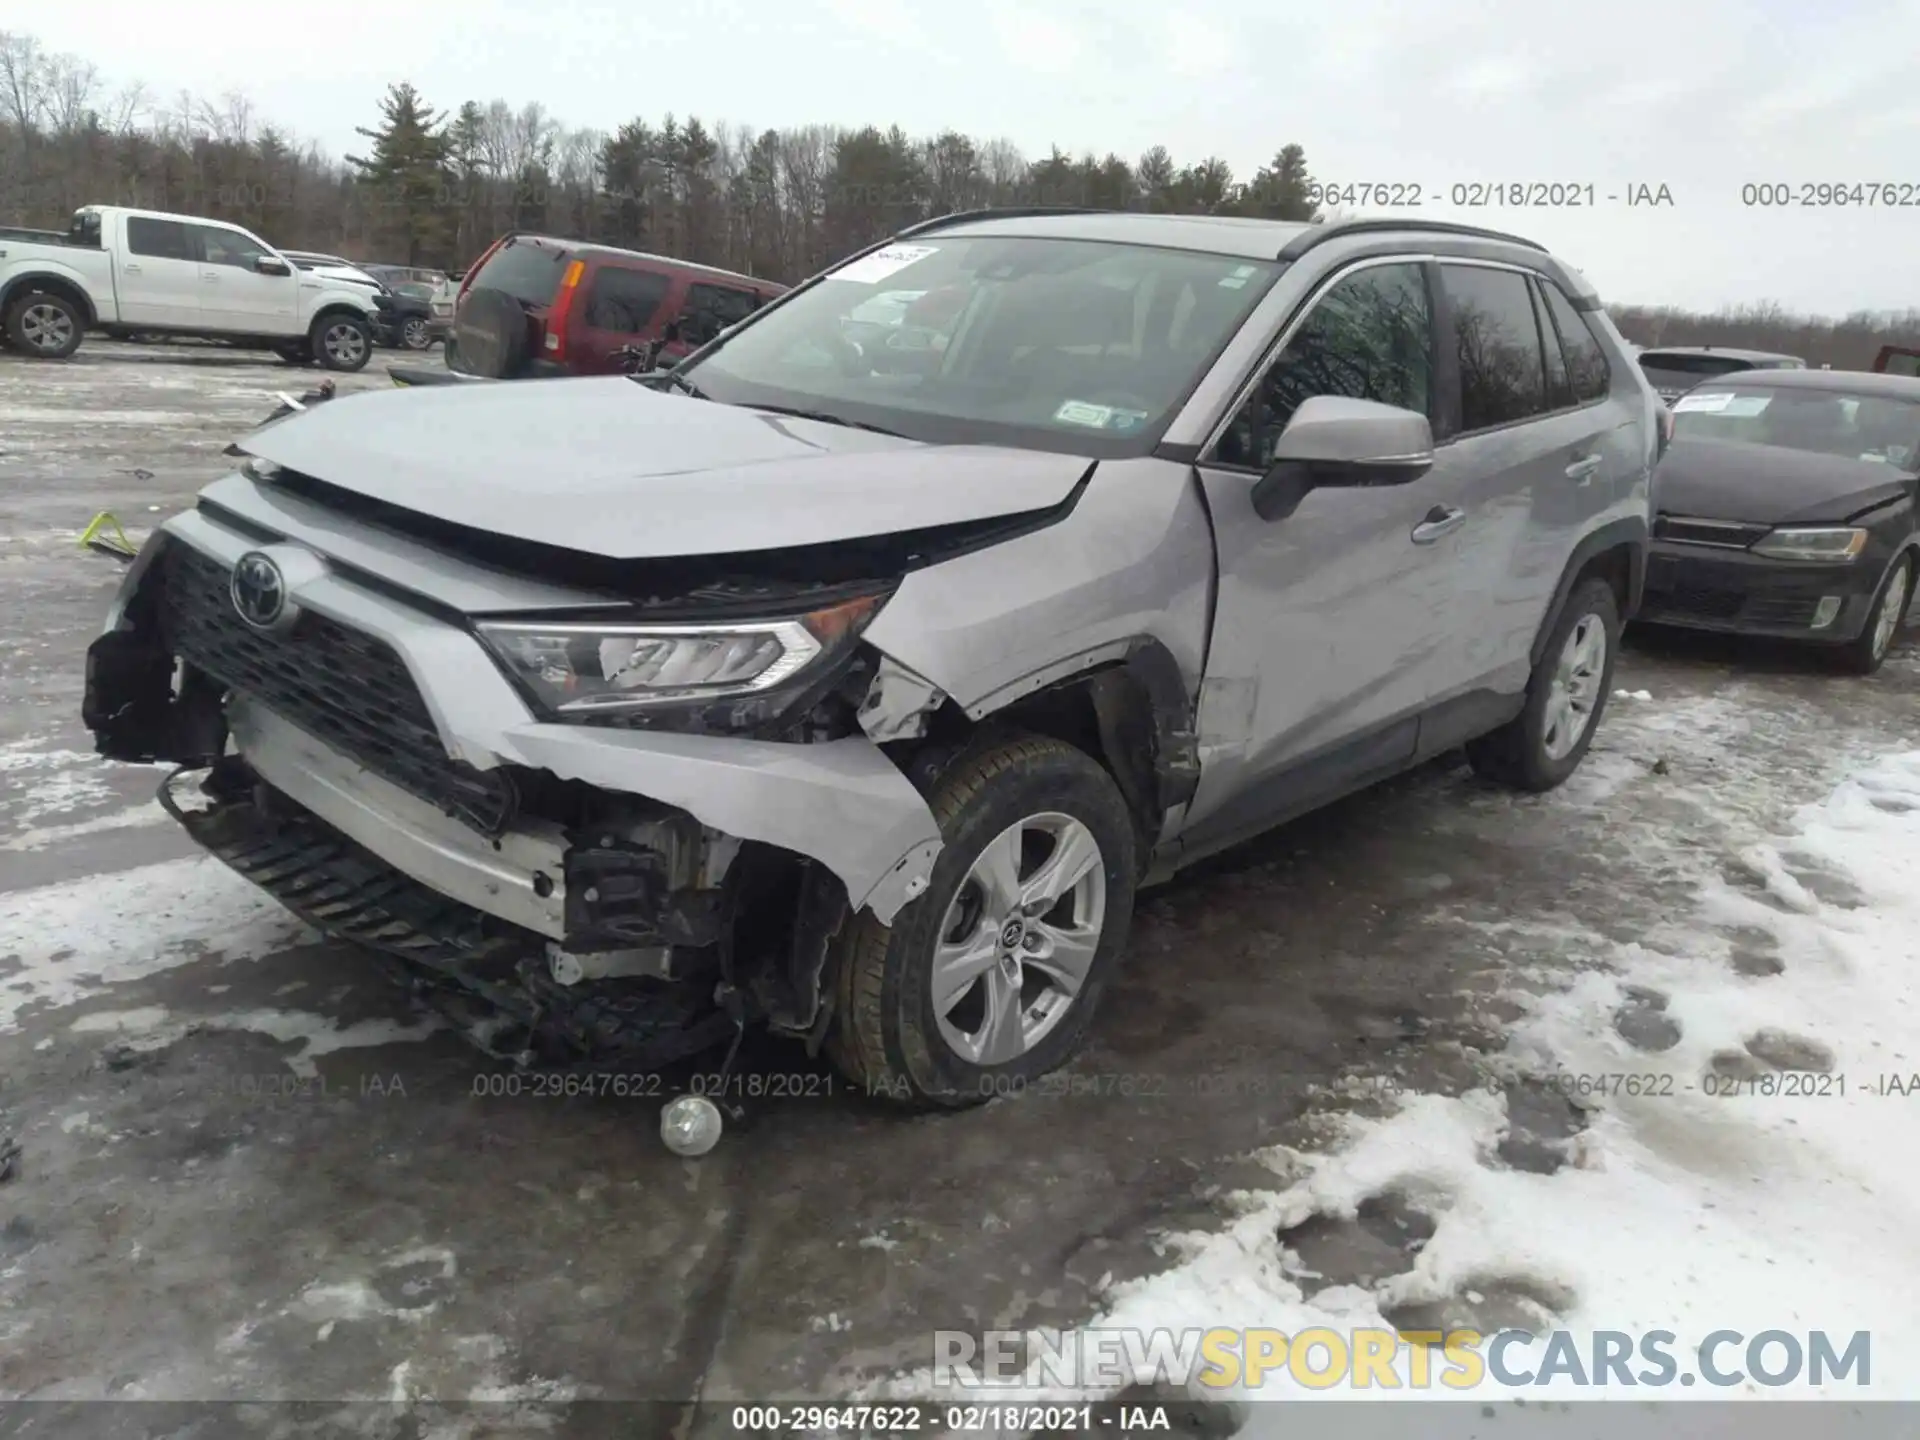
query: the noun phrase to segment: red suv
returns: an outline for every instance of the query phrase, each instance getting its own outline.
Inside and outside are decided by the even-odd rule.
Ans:
[[[466,273],[457,297],[453,339],[448,346],[448,366],[470,375],[501,379],[621,373],[617,351],[646,341],[662,341],[660,359],[679,359],[789,288],[776,283],[656,255],[529,234],[510,233],[497,241]]]

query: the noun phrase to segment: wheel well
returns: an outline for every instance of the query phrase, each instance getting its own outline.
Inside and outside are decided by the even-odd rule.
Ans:
[[[1605,580],[1613,591],[1619,611],[1623,616],[1627,613],[1631,596],[1633,546],[1622,544],[1597,553],[1586,560],[1574,580],[1575,586],[1588,579],[1597,578]]]
[[[4,314],[18,298],[27,293],[35,292],[53,294],[65,299],[78,309],[86,326],[93,327],[97,317],[90,298],[82,288],[62,277],[47,275],[30,275],[21,278],[9,285],[4,296],[0,296],[0,314]]]
[[[1074,676],[1026,696],[974,722],[949,701],[933,718],[923,755],[932,760],[934,774],[960,752],[983,739],[1015,732],[1042,735],[1073,746],[1094,759],[1114,779],[1135,821],[1140,862],[1143,868],[1160,831],[1179,758],[1168,756],[1161,739],[1165,729],[1148,682],[1129,664],[1116,664]],[[911,767],[926,777],[930,769]]]
[[[343,301],[336,301],[329,303],[316,312],[309,328],[309,332],[322,321],[334,315],[342,315],[359,320],[364,324],[371,325],[366,315],[355,307]]]

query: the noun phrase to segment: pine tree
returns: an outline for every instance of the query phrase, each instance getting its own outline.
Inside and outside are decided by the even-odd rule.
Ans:
[[[1318,219],[1318,207],[1311,198],[1311,177],[1307,168],[1302,147],[1297,144],[1287,144],[1279,150],[1271,163],[1260,170],[1249,188],[1250,213],[1274,220],[1310,223]]]
[[[443,127],[444,116],[433,113],[413,85],[404,82],[391,86],[380,104],[382,123],[376,128],[356,127],[356,132],[372,141],[370,157],[348,156],[348,162],[359,170],[361,183],[370,190],[376,231],[404,252],[407,265],[442,261],[452,237],[447,233],[451,194],[455,191],[450,168],[452,145]]]

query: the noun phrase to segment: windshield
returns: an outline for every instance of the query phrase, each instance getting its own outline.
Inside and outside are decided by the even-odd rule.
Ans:
[[[1712,385],[1684,396],[1674,404],[1674,438],[1733,441],[1892,465],[1904,470],[1920,469],[1920,405],[1907,401],[1826,391]]]
[[[759,317],[681,373],[713,401],[818,412],[937,443],[996,443],[1109,457],[1145,453],[1281,270],[1277,263],[1103,242],[1036,238],[940,236],[927,242],[893,244],[855,260]]]

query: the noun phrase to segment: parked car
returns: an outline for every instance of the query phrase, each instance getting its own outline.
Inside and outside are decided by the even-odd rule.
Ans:
[[[1640,350],[1636,359],[1663,402],[1669,404],[1704,380],[1751,369],[1804,369],[1806,361],[1799,357],[1769,352],[1704,346],[1700,347],[1664,347]]]
[[[1869,673],[1880,668],[1912,599],[1916,563],[1920,565],[1920,379],[1846,371],[1754,369],[1701,385],[1674,403],[1674,438],[1655,475],[1656,523],[1642,618],[1648,623],[1751,634],[1819,643],[1852,672]]]
[[[242,227],[196,217],[107,206],[87,206],[75,212],[68,236],[61,242],[7,241],[0,245],[0,320],[12,348],[33,358],[63,359],[77,351],[84,331],[97,328],[110,335],[156,334],[204,337],[274,349],[290,360],[317,359],[330,370],[362,369],[370,353],[374,305],[367,289],[303,270]]]
[[[497,241],[467,273],[457,298],[448,365],[456,371],[491,379],[621,373],[616,352],[637,343],[660,341],[662,359],[675,362],[787,289],[776,283],[660,256],[516,232]]]
[[[1887,345],[1878,350],[1872,369],[1874,373],[1883,373],[1920,378],[1920,349]]]
[[[1658,403],[1590,289],[1542,247],[1490,231],[1405,218],[1298,224],[1163,215],[1001,211],[930,220],[811,279],[659,377],[537,385],[462,384],[346,396],[278,420],[237,442],[252,458],[147,542],[89,653],[85,716],[105,756],[204,771],[205,807],[163,792],[195,839],[318,926],[396,955],[421,993],[487,997],[520,1025],[492,1042],[502,1056],[643,1070],[759,1023],[818,1044],[867,1092],[935,1107],[977,1103],[1063,1064],[1080,1045],[1125,945],[1137,888],[1421,760],[1459,749],[1490,780],[1543,792],[1577,768],[1605,712],[1621,620],[1635,613],[1644,572]],[[952,344],[910,357],[865,353],[841,325],[882,284],[966,295]],[[509,244],[481,270],[548,318],[563,306],[545,281],[641,274],[535,240]]]

